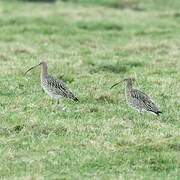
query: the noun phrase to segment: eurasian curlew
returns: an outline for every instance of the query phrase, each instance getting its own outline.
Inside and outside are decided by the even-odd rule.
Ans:
[[[38,64],[32,67],[25,72],[26,75],[30,70],[31,70],[38,66],[42,66],[41,77],[41,85],[43,89],[52,99],[57,100],[58,105],[59,104],[59,100],[63,98],[66,98],[71,99],[75,101],[78,101],[78,98],[70,91],[62,80],[57,79],[52,76],[48,74],[48,68],[47,63],[42,61]]]
[[[123,80],[126,84],[125,92],[127,101],[129,105],[130,106],[135,109],[141,113],[145,110],[153,113],[157,115],[160,115],[158,114],[162,113],[157,106],[149,96],[143,92],[139,90],[133,88],[133,84],[135,80],[134,78],[127,78]],[[110,88],[112,88],[122,82],[119,82],[115,84]]]

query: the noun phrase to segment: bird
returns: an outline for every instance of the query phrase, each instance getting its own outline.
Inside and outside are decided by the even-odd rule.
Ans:
[[[45,61],[41,61],[40,63],[28,69],[25,73],[25,75],[30,71],[36,67],[40,66],[42,67],[41,72],[41,84],[42,88],[45,92],[46,93],[53,99],[57,101],[57,104],[59,104],[59,100],[63,98],[65,98],[70,99],[74,101],[79,101],[79,100],[68,88],[63,81],[54,77],[50,75],[49,76],[48,70],[48,66],[46,62]]]
[[[159,115],[163,112],[159,110],[159,108],[149,96],[143,92],[137,89],[133,88],[133,85],[135,81],[135,78],[125,78],[123,81],[124,81],[126,85],[125,86],[125,93],[127,102],[129,105],[131,107],[140,112],[141,116],[142,114],[142,112],[145,111],[151,112],[159,116]],[[117,85],[122,82],[122,81],[114,84],[111,88],[111,89]]]

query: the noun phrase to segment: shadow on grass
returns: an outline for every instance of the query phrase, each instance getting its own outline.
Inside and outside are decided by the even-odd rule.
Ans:
[[[60,0],[64,2],[69,2],[81,4],[86,3],[84,4],[89,4],[100,5],[105,6],[110,8],[121,9],[130,9],[136,11],[142,11],[145,9],[141,7],[140,6],[140,1],[138,0],[108,0],[110,1],[106,0],[107,1],[103,0],[102,1],[100,0],[93,1],[91,0],[87,1],[83,0]]]
[[[70,75],[60,75],[56,77],[66,83],[70,83],[74,82],[74,77],[69,74]]]
[[[19,1],[30,2],[39,2],[44,3],[42,2],[47,3],[53,3],[57,1],[55,0],[21,0]]]
[[[127,67],[124,65],[119,65],[119,63],[117,67],[117,65],[113,65],[112,64],[108,65],[104,65],[99,67],[99,70],[102,71],[106,71],[116,73],[123,73],[127,72]]]
[[[41,135],[45,135],[48,136],[50,134],[61,135],[65,135],[67,133],[67,129],[65,127],[61,126],[56,126],[58,127],[53,128],[55,127],[36,127],[34,131],[34,132],[37,133],[38,136],[40,132]]]
[[[115,0],[113,1],[108,4],[109,6],[110,7],[118,9],[130,9],[136,11],[141,11],[145,10],[143,8],[139,6],[139,2],[136,0],[124,0],[118,1],[120,0]]]
[[[5,128],[1,127],[0,130],[0,135],[5,136],[9,136],[13,134],[17,134],[22,132],[23,134],[27,134],[32,133],[38,136],[44,135],[47,136],[50,134],[61,135],[65,135],[67,131],[67,129],[66,128],[62,126],[51,127],[36,125],[38,124],[32,125],[27,125],[23,124],[21,125],[15,125],[14,127],[10,128]]]
[[[95,98],[96,101],[100,103],[105,103],[103,102],[110,103],[117,103],[117,99],[116,99],[110,95],[108,94],[104,94],[102,95],[101,95]]]
[[[145,30],[136,32],[135,35],[141,36],[142,34],[142,36],[145,35],[143,36],[147,35],[156,36],[161,35],[165,35],[172,32],[170,31],[172,30],[166,29],[153,29],[151,30]]]
[[[91,31],[95,31],[99,30],[103,31],[102,30],[110,31],[114,30],[112,31],[119,31],[123,30],[123,27],[121,25],[109,23],[104,23],[94,22],[90,22],[86,23],[84,22],[80,22],[82,23],[78,23],[78,27],[81,29]]]
[[[129,71],[131,69],[135,67],[142,67],[143,65],[144,64],[140,62],[136,62],[130,61],[132,62],[118,62],[114,64],[107,64],[96,66],[96,67],[94,66],[91,71],[93,73],[95,73],[99,71],[110,72],[115,73],[119,74],[117,73],[125,73]]]

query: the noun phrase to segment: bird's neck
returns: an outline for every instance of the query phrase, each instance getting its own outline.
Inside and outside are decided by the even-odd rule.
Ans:
[[[132,84],[127,83],[125,87],[125,91],[126,99],[127,101],[130,96],[133,89]]]
[[[127,82],[126,87],[126,91],[131,91],[133,89],[132,84],[133,83]]]
[[[42,66],[42,71],[41,72],[42,76],[44,76],[48,75],[48,68],[46,63],[43,63]]]

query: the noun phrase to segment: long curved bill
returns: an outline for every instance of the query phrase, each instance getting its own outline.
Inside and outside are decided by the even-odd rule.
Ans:
[[[36,67],[40,65],[39,63],[38,65],[36,65],[32,67],[25,72],[25,75],[30,71]]]
[[[111,89],[116,86],[120,83],[121,83],[121,81],[117,83],[110,87],[110,89]]]

